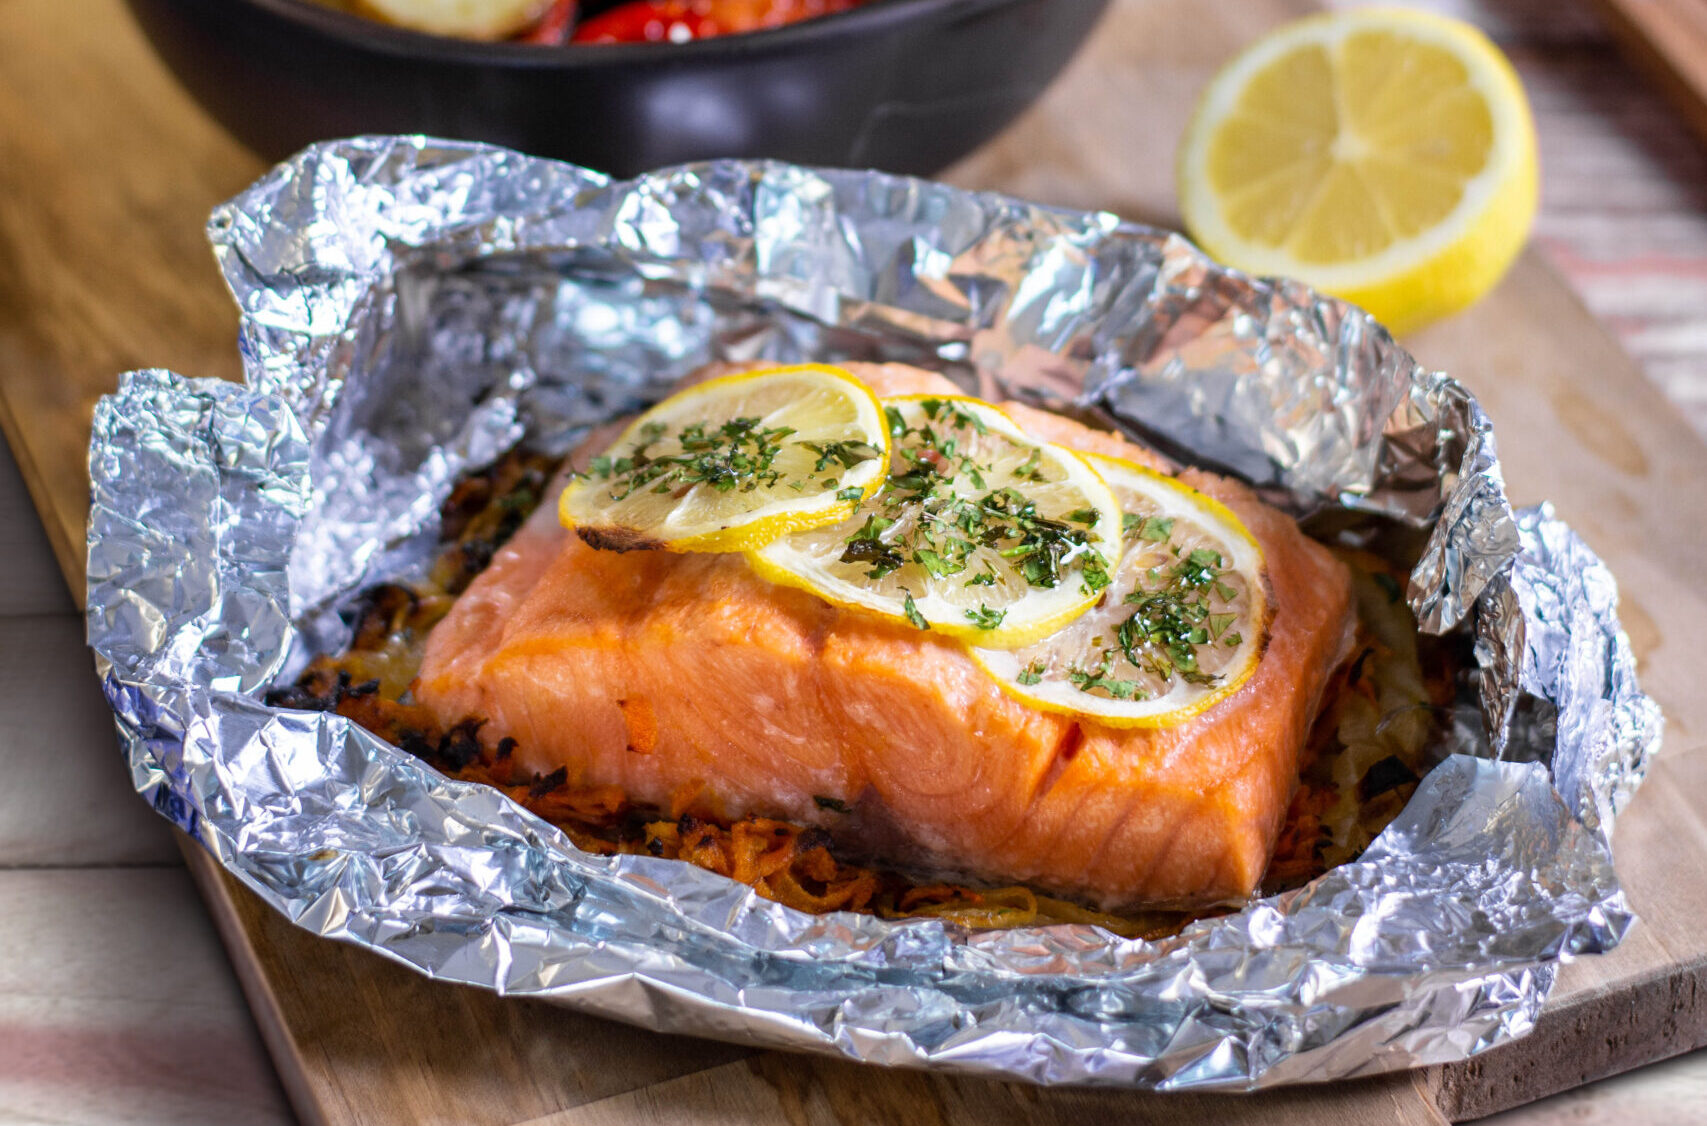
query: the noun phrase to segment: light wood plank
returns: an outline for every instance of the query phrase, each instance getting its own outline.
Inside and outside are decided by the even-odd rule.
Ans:
[[[182,869],[0,873],[0,1036],[0,1122],[284,1125],[293,1120],[191,881]]]
[[[0,221],[0,310],[28,310],[27,315],[0,317],[0,424],[45,519],[50,542],[66,576],[81,576],[87,494],[86,451],[92,406],[126,368],[160,366],[193,376],[237,377],[236,323],[202,230],[210,209],[254,179],[264,167],[198,110],[151,55],[139,32],[116,2],[98,4],[0,3]]]
[[[166,823],[135,794],[114,733],[111,712],[97,684],[80,616],[64,615],[0,618],[0,777],[7,781],[0,789],[0,867],[174,864],[180,862]]]

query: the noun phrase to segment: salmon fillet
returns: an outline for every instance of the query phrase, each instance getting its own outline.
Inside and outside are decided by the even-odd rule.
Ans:
[[[1273,614],[1269,644],[1248,682],[1192,721],[1164,729],[1120,729],[1033,708],[1011,698],[953,641],[838,607],[757,576],[740,555],[599,552],[558,526],[554,504],[545,504],[465,592],[430,637],[413,694],[446,724],[480,716],[487,745],[512,737],[517,766],[543,775],[564,766],[573,784],[622,786],[632,800],[668,807],[673,796],[698,790],[700,804],[731,818],[755,813],[824,827],[849,851],[904,867],[1000,883],[1019,882],[1109,909],[1201,906],[1247,896],[1259,885],[1298,777],[1300,752],[1329,677],[1348,651],[1354,619],[1349,574],[1331,554],[1237,482],[1188,470],[1181,478],[1233,508],[1261,544],[1268,564]],[[1025,429],[1070,447],[1158,465],[1155,454],[1114,435],[1014,403],[1004,406]],[[901,365],[846,365],[880,395],[957,390],[937,375]],[[615,435],[590,440],[588,456]]]

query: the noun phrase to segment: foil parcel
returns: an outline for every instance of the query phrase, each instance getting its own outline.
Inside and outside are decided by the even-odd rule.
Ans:
[[[1610,573],[1548,508],[1511,509],[1489,420],[1460,384],[1424,370],[1364,313],[1290,282],[1254,279],[1212,263],[1181,238],[1099,213],[1067,212],[891,175],[735,161],[689,165],[626,181],[492,147],[405,137],[366,137],[312,146],[215,211],[208,232],[240,310],[245,385],[134,371],[96,410],[87,625],[137,790],[260,896],[305,929],[374,949],[441,979],[547,998],[656,1029],[1037,1083],[1243,1089],[1458,1060],[1528,1031],[1564,957],[1614,947],[1633,923],[1608,852],[1612,823],[1660,742],[1659,710],[1639,691]],[[489,787],[452,781],[338,715],[265,707],[263,690],[344,639],[338,603],[373,582],[421,573],[451,484],[522,440],[562,451],[593,425],[657,399],[684,372],[710,361],[896,360],[939,370],[976,393],[1094,414],[1179,457],[1242,476],[1278,504],[1410,556],[1409,600],[1424,629],[1474,637],[1478,702],[1400,815],[1361,857],[1297,889],[1147,943],[1082,925],[971,933],[936,921],[797,913],[692,865],[644,856],[593,857]]]

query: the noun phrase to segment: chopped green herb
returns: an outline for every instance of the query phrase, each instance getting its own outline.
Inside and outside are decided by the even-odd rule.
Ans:
[[[993,610],[981,603],[976,611],[969,609],[964,611],[966,618],[982,630],[992,630],[999,627],[1005,615],[1005,610]]]
[[[850,542],[879,540],[881,532],[892,526],[895,521],[874,515],[868,515],[862,527],[849,537]]]
[[[928,622],[919,611],[911,593],[907,593],[904,602],[904,613],[908,621],[917,628],[921,630],[927,630],[931,628]]]
[[[866,573],[868,578],[879,579],[904,565],[907,559],[897,548],[881,540],[881,533],[894,525],[893,520],[870,513],[862,526],[847,539],[840,562],[852,564],[869,564],[873,569]]]
[[[1099,689],[1106,692],[1112,697],[1119,700],[1141,699],[1145,698],[1140,685],[1134,681],[1115,679],[1098,672],[1089,673],[1075,669],[1068,672],[1068,681],[1081,691],[1088,692]]]
[[[610,498],[619,501],[638,491],[670,493],[704,484],[724,493],[738,489],[744,493],[779,484],[782,474],[773,465],[786,440],[796,432],[790,427],[762,427],[758,418],[736,418],[714,427],[702,421],[685,425],[674,439],[681,452],[659,453],[653,449],[667,436],[667,428],[659,422],[644,423],[637,435],[639,442],[625,457],[596,457],[591,464],[592,475],[611,482]]]
[[[988,551],[1008,561],[1013,573],[1030,587],[1053,588],[1072,577],[1081,578],[1087,593],[1105,589],[1111,578],[1094,529],[1100,515],[1091,507],[1060,516],[1046,515],[1023,490],[1009,486],[988,488],[994,473],[965,432],[989,433],[981,416],[954,400],[935,397],[917,401],[912,425],[900,407],[886,408],[894,442],[894,461],[884,487],[862,509],[867,516],[844,541],[843,562],[867,567],[867,577],[880,578],[911,565],[935,580],[963,573],[972,565],[975,551]],[[1031,480],[1042,461],[1042,450],[1033,446],[1016,477]],[[985,565],[984,573],[967,578],[967,585],[994,586],[1006,576]]]
[[[1020,479],[1033,479],[1041,472],[1040,462],[1041,458],[1041,448],[1034,448],[1025,461],[1011,472],[1014,477]]]
[[[798,443],[819,455],[812,472],[821,473],[833,462],[839,462],[843,468],[850,469],[880,456],[880,451],[867,442],[856,441],[838,441],[821,444],[810,442]]]
[[[1100,553],[1091,552],[1082,567],[1083,584],[1087,593],[1094,593],[1105,589],[1112,581]]]
[[[914,560],[922,565],[934,577],[943,577],[964,570],[964,564],[945,560],[938,552],[928,549],[917,549],[914,554]]]
[[[1040,682],[1046,669],[1045,664],[1040,660],[1034,660],[1016,675],[1016,682],[1027,686],[1034,685]]]

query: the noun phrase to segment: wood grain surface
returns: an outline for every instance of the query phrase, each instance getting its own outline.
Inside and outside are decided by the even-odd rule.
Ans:
[[[1702,137],[1707,139],[1707,4],[1699,0],[1593,0],[1630,56],[1649,75]]]
[[[1672,561],[1701,559],[1707,522],[1707,450],[1552,271],[1531,253],[1483,305],[1408,342],[1423,360],[1465,379],[1496,418],[1511,491],[1519,503],[1551,497],[1618,572],[1643,678],[1671,719],[1670,747],[1617,830],[1619,865],[1644,922],[1616,953],[1570,964],[1535,1034],[1462,1066],[1239,1099],[1055,1090],[880,1070],[647,1033],[556,1008],[432,982],[364,951],[315,939],[267,910],[191,846],[189,859],[298,1114],[309,1123],[431,1122],[489,1124],[688,1122],[1065,1122],[1089,1115],[1123,1121],[1432,1122],[1478,1116],[1707,1042],[1707,927],[1707,751],[1680,751],[1707,740],[1707,701],[1696,690],[1707,666],[1692,640],[1707,626],[1707,601]],[[172,86],[110,3],[75,7],[42,0],[0,2],[0,348],[0,418],[69,579],[80,590],[88,410],[123,368],[156,364],[194,375],[236,376],[235,319],[201,235],[206,212],[262,171]],[[1301,0],[1116,0],[1108,20],[1062,82],[1014,130],[949,173],[951,181],[1166,223],[1172,219],[1171,152],[1192,98],[1208,72],[1242,42],[1309,6]]]

